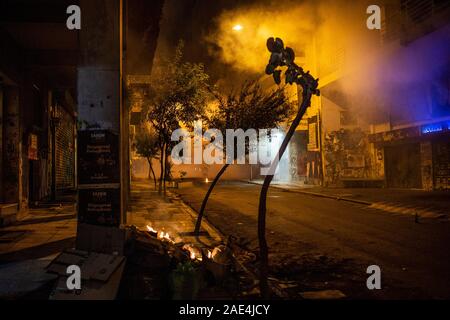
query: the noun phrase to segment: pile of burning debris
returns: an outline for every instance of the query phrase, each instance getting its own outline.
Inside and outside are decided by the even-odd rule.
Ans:
[[[253,289],[258,286],[255,278],[238,260],[233,253],[230,239],[226,242],[213,247],[200,247],[192,243],[187,243],[181,240],[176,241],[166,232],[156,230],[148,225],[145,231],[133,226],[128,226],[128,240],[126,250],[128,264],[143,270],[149,270],[153,274],[163,278],[161,287],[170,288],[163,298],[176,299],[203,299],[219,298],[226,299],[258,296],[259,292]],[[146,274],[142,279],[150,279],[152,275]],[[162,297],[154,295],[153,299]],[[152,281],[148,281],[151,287]]]
[[[186,243],[187,236],[184,241],[178,236],[176,241],[165,231],[158,231],[148,225],[144,231],[134,226],[128,226],[124,255],[87,252],[74,249],[65,250],[52,261],[46,269],[47,273],[55,274],[57,279],[49,298],[58,300],[73,299],[173,299],[179,300],[202,299],[252,299],[260,297],[258,277],[258,261],[257,250],[248,250],[245,239],[230,236],[225,243],[219,243],[215,246],[201,246],[202,242],[197,238],[195,243]],[[268,281],[273,297],[283,299],[297,297],[298,283],[283,277],[283,281],[269,276]],[[70,265],[77,265],[83,269],[81,290],[69,290],[66,286],[68,277],[66,269]],[[308,292],[303,292],[300,298],[307,298]],[[316,296],[324,292],[313,292]],[[283,264],[283,268],[291,269]],[[327,291],[327,299],[331,295]],[[339,298],[343,298],[340,291]]]

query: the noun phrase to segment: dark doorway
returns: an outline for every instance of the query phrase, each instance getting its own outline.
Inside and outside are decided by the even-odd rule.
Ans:
[[[447,140],[437,141],[433,144],[433,159],[434,187],[435,189],[446,190],[450,190],[450,144],[449,137],[447,137]]]
[[[293,180],[300,180],[304,181],[307,177],[307,152],[308,136],[307,131],[303,130],[304,131],[296,131],[290,143],[290,148],[289,150],[291,159],[290,164],[291,176]]]
[[[39,187],[40,180],[39,171],[39,161],[35,160],[30,160],[28,161],[29,165],[29,170],[28,191],[28,197],[29,206],[32,207],[36,206],[41,199],[40,200]]]
[[[421,188],[422,186],[420,164],[420,145],[416,143],[407,144],[385,147],[385,165],[387,186],[393,188]]]

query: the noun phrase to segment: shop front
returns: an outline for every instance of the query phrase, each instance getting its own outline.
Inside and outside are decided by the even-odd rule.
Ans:
[[[384,172],[385,186],[391,188],[399,188],[433,190],[437,190],[450,189],[450,121],[439,122],[394,130],[373,134],[369,136],[369,141],[374,144],[375,149],[382,150],[384,161]]]

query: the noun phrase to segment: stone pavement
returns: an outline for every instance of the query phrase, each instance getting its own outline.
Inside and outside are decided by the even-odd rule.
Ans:
[[[0,228],[0,264],[9,262],[40,258],[54,254],[66,248],[73,247],[75,241],[76,229],[76,216],[74,204],[67,204],[60,206],[56,206],[45,208],[29,209],[23,214],[21,219],[11,226]]]
[[[181,241],[194,244],[200,247],[209,247],[214,246],[223,240],[222,235],[204,219],[202,223],[201,235],[197,239],[192,233],[194,229],[197,215],[195,211],[186,205],[179,197],[168,190],[165,198],[161,196],[154,190],[152,181],[146,180],[133,180],[131,188],[130,210],[127,215],[127,225],[134,225],[140,229],[146,230],[147,225],[159,231],[163,231],[168,233],[171,239],[177,242]]]
[[[54,206],[46,208],[30,209],[24,214],[22,219],[11,226],[0,228],[0,264],[42,258],[59,252],[64,249],[73,247],[75,243],[77,221],[76,217],[75,204],[66,204],[59,206]],[[173,240],[196,244],[201,247],[212,246],[223,240],[221,234],[205,220],[202,222],[202,234],[197,238],[192,235],[196,219],[196,213],[189,207],[181,201],[179,197],[168,191],[166,198],[159,196],[147,179],[132,182],[131,198],[130,205],[131,209],[128,213],[127,224],[136,226],[145,230],[147,225],[151,226],[159,231],[167,232]]]
[[[45,299],[49,296],[45,287],[53,277],[45,272],[45,268],[62,250],[75,247],[76,227],[77,225],[75,203],[59,206],[28,210],[23,218],[11,226],[0,228],[0,298],[27,297],[37,297]],[[178,196],[168,192],[166,197],[159,196],[147,179],[142,181],[133,181],[132,185],[130,207],[127,224],[146,230],[147,225],[151,226],[159,231],[167,232],[172,240],[193,244],[200,248],[217,246],[223,238],[205,219],[202,225],[202,232],[198,238],[192,235],[196,219],[196,214],[192,209],[182,202]]]
[[[319,197],[323,197],[365,205],[372,209],[382,210],[386,212],[399,214],[416,215],[421,218],[430,218],[448,220],[450,216],[450,191],[427,191],[415,189],[400,189],[378,188],[339,188],[314,186],[295,183],[289,183],[273,182],[270,187],[277,188],[291,192],[295,192]],[[259,179],[246,182],[256,184],[263,184]]]

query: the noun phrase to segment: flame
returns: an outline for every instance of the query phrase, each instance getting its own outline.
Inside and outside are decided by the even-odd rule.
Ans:
[[[209,179],[207,178],[205,178],[205,182],[208,183],[209,183]]]
[[[150,232],[157,233],[157,231],[153,228],[150,226],[148,225],[146,226],[148,231]]]
[[[167,232],[166,233],[162,231],[158,234],[158,239],[162,240],[166,240],[170,242],[174,243],[174,240],[172,240]]]
[[[212,254],[210,250],[209,249],[207,255],[208,259],[211,259],[212,258]]]
[[[201,256],[197,254],[196,249],[191,245],[185,245],[184,244],[183,249],[189,251],[189,255],[191,260],[197,260],[201,261],[202,259],[202,257]]]
[[[172,241],[168,233],[167,232],[164,236],[164,240],[165,239],[169,241]]]
[[[218,247],[214,248],[214,249],[211,255],[212,259],[216,258],[214,257],[216,256],[222,252],[223,251],[219,248]]]

